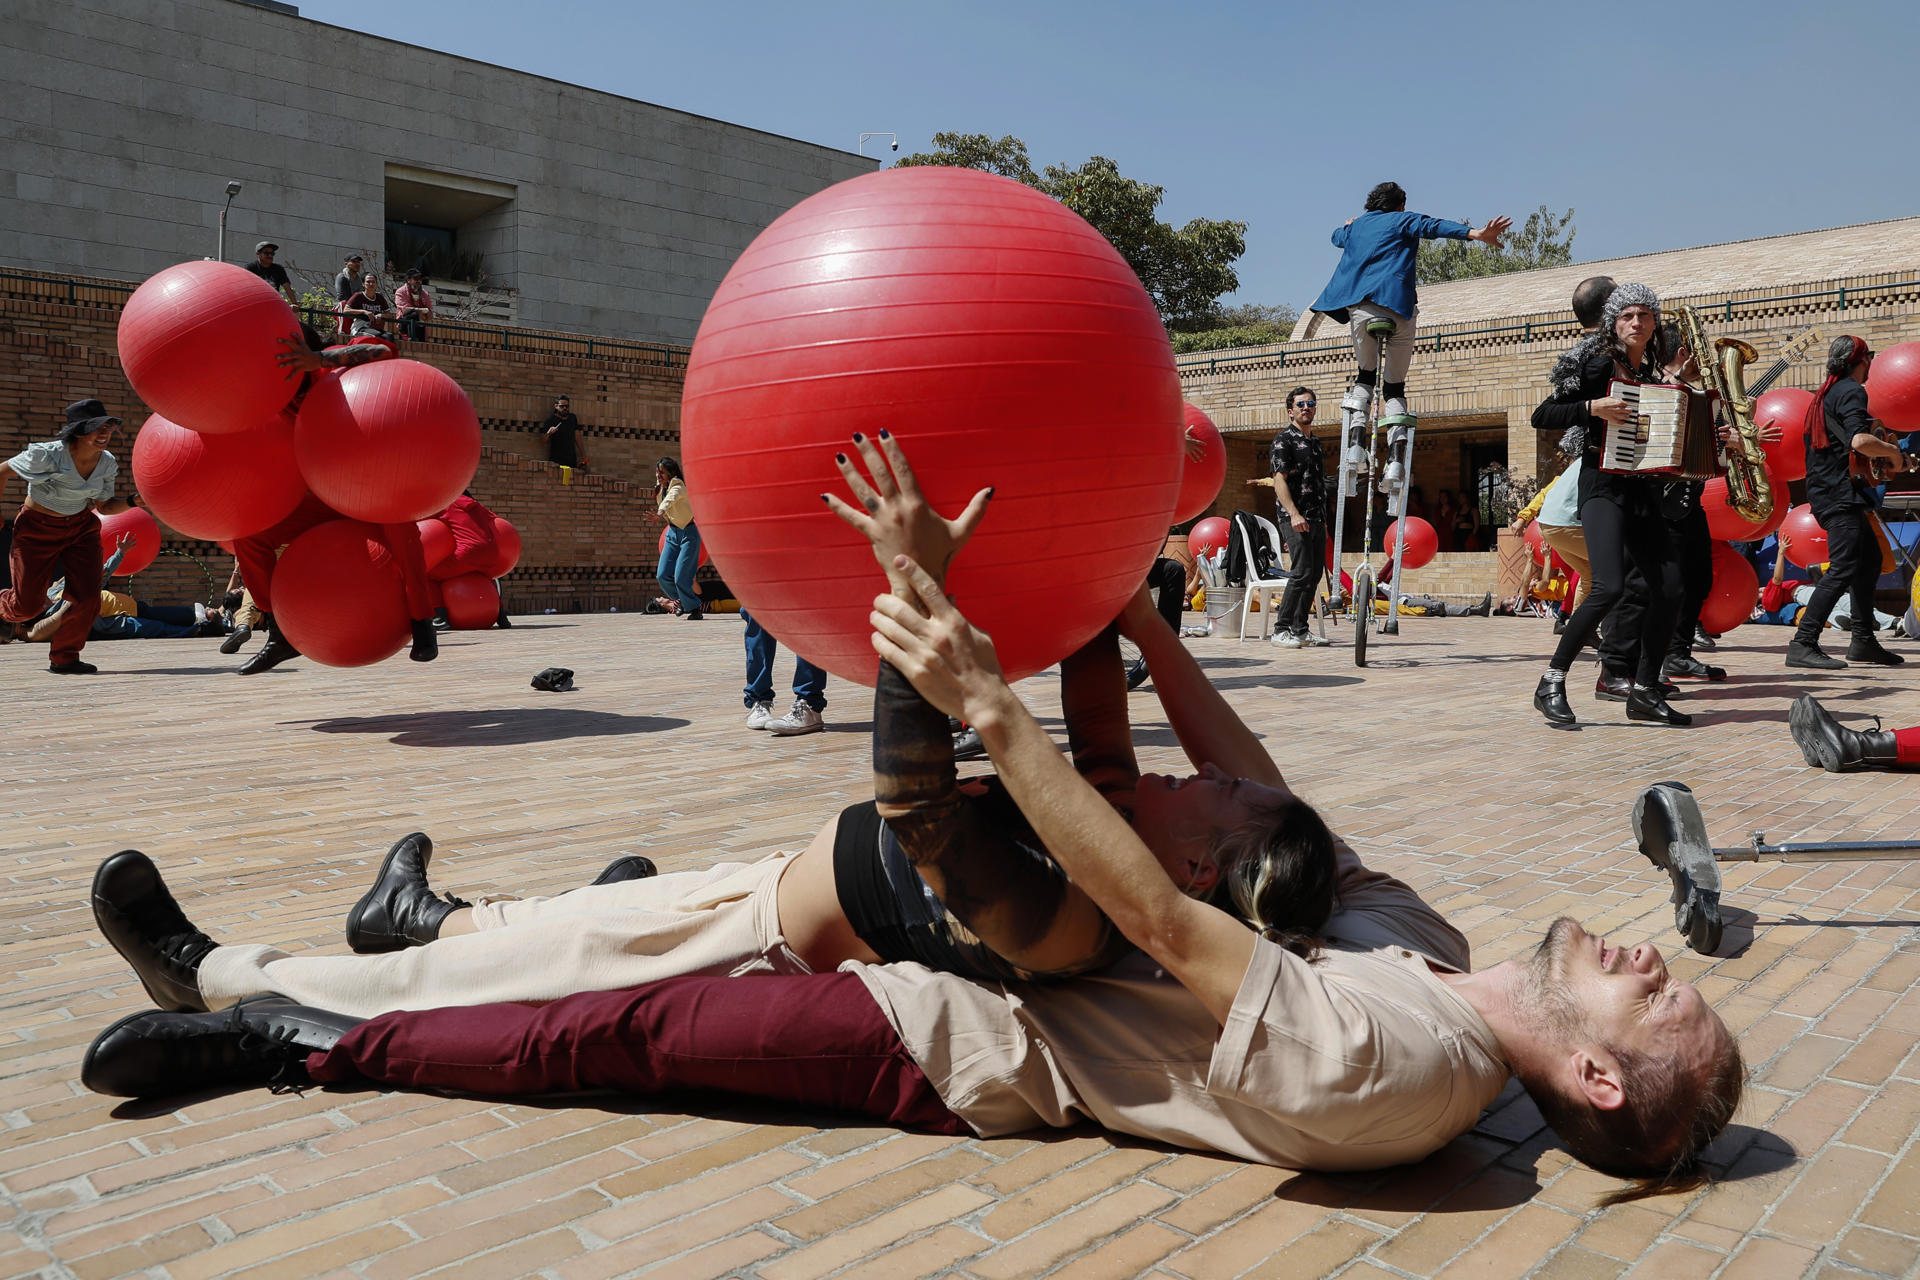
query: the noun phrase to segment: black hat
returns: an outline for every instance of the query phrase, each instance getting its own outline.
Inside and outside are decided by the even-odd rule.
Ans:
[[[349,252],[344,259],[345,262],[360,262],[364,261],[364,257],[357,252]]]
[[[264,250],[272,250],[277,251],[279,247],[277,244],[269,240],[264,240],[257,243],[254,250],[256,254]]]
[[[97,399],[84,399],[70,404],[65,411],[66,422],[59,433],[59,439],[66,442],[88,435],[106,426],[121,423],[121,418],[107,414],[103,403]]]

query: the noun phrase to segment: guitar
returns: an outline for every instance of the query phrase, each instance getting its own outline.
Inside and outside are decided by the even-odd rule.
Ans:
[[[1819,340],[1820,333],[1817,327],[1810,327],[1791,339],[1782,347],[1778,356],[1759,377],[1746,387],[1748,400],[1756,400],[1769,390],[1794,362],[1801,358],[1812,344]]]
[[[1849,476],[1856,481],[1875,488],[1886,483],[1895,475],[1920,468],[1920,459],[1904,454],[1898,463],[1888,459],[1868,456],[1854,450],[1849,452]],[[1897,445],[1899,437],[1876,421],[1869,428],[1872,435],[1883,442]]]

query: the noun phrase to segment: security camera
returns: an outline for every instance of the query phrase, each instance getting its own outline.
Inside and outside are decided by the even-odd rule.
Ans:
[[[891,141],[891,150],[896,152],[900,149],[897,140]]]
[[[238,181],[229,181],[226,186],[226,192],[230,198],[237,196],[241,190],[242,184]]]

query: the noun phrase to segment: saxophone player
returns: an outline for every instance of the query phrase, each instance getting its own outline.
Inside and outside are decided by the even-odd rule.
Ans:
[[[1826,361],[1826,378],[1811,403],[1806,420],[1807,496],[1814,516],[1828,536],[1830,565],[1813,592],[1785,656],[1786,667],[1840,670],[1853,661],[1888,666],[1902,665],[1904,658],[1883,648],[1874,636],[1873,593],[1880,574],[1880,552],[1869,514],[1878,503],[1873,491],[1854,478],[1850,464],[1852,455],[1904,464],[1899,448],[1873,435],[1865,386],[1873,355],[1862,338],[1843,334],[1830,344]],[[1843,591],[1850,593],[1852,638],[1844,661],[1822,652],[1819,636]]]

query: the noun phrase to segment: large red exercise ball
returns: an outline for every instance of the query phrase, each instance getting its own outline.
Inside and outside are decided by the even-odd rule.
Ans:
[[[315,378],[301,406],[294,434],[299,467],[316,496],[347,517],[377,523],[412,522],[443,512],[471,481],[480,459],[480,425],[470,398],[451,377],[431,366],[412,360],[390,359]]]
[[[1712,583],[1700,613],[1700,624],[1710,635],[1723,635],[1749,620],[1758,599],[1759,587],[1757,573],[1748,560],[1723,542],[1715,542],[1712,551]]]
[[[499,613],[500,597],[492,578],[477,572],[446,579],[440,584],[444,605],[453,630],[482,630],[494,626]]]
[[[1429,521],[1419,517],[1408,517],[1405,535],[1404,564],[1409,571],[1418,569],[1430,562],[1438,551],[1438,536]],[[1396,546],[1399,524],[1397,520],[1388,526],[1384,536],[1383,548],[1390,550]]]
[[[427,569],[431,570],[450,558],[456,549],[453,533],[449,525],[440,519],[432,517],[415,522],[419,531],[424,562]]]
[[[133,447],[132,465],[136,488],[152,513],[169,527],[188,537],[224,542],[262,532],[292,514],[308,490],[295,460],[293,422],[282,412],[246,432],[215,435],[188,430],[159,414],[151,415],[140,428]]]
[[[1545,564],[1548,553],[1539,521],[1535,519],[1526,526],[1523,532],[1523,539],[1529,550],[1535,564]]]
[[[133,541],[115,572],[123,577],[137,574],[152,564],[159,554],[162,537],[160,526],[148,511],[139,507],[130,507],[125,510],[107,515],[98,515],[103,562],[114,554],[123,535],[132,535]]]
[[[855,433],[897,432],[935,510],[954,517],[979,488],[996,488],[985,521],[951,568],[948,585],[973,622],[992,635],[1009,678],[1035,673],[1074,651],[1115,617],[1145,578],[1172,522],[1182,475],[1181,397],[1169,340],[1150,297],[1110,243],[1064,204],[1012,180],[974,170],[932,166],[890,169],[844,181],[799,203],[758,236],[725,275],[703,319],[686,369],[681,427],[689,496],[716,565],[745,608],[785,645],[838,675],[871,684],[877,671],[867,615],[885,580],[864,538],[833,516],[818,495],[846,489],[833,459]],[[1053,582],[1045,609],[1033,607],[1035,572]]]
[[[1867,383],[1869,414],[1890,429],[1903,432],[1920,430],[1920,342],[1906,342],[1891,346],[1875,355],[1870,366]]]
[[[327,666],[354,667],[380,662],[398,652],[410,639],[411,631],[402,569],[374,525],[350,520],[327,521],[300,534],[279,557],[271,585],[275,620],[302,654]]]
[[[1806,473],[1805,440],[1805,419],[1813,397],[1813,392],[1797,388],[1776,388],[1760,396],[1754,406],[1755,427],[1779,426],[1783,437],[1778,442],[1761,445],[1770,471],[1781,482],[1803,479]]]
[[[1808,569],[1817,567],[1831,559],[1827,532],[1820,524],[1807,503],[1792,507],[1779,530],[1780,545],[1789,563]]]
[[[702,537],[696,561],[696,568],[706,565],[710,560],[710,554],[708,545],[704,537]],[[667,528],[663,526],[658,540],[657,555],[664,554],[667,535]]]
[[[1754,541],[1762,539],[1779,527],[1785,517],[1788,486],[1775,475],[1770,479],[1774,500],[1772,513],[1767,521],[1756,523],[1747,520],[1728,505],[1727,483],[1725,477],[1716,477],[1705,482],[1700,499],[1711,536],[1717,540],[1734,541]]]
[[[493,529],[495,536],[495,559],[489,571],[490,578],[506,577],[518,564],[523,550],[521,535],[514,525],[502,517],[495,515],[493,519]]]
[[[1197,556],[1211,556],[1228,546],[1231,535],[1231,524],[1225,517],[1210,517],[1196,523],[1189,532],[1188,539],[1189,549]]]
[[[1218,498],[1225,481],[1227,467],[1226,446],[1219,430],[1203,411],[1191,404],[1184,404],[1185,434],[1198,442],[1203,451],[1198,458],[1187,458],[1183,442],[1181,485],[1173,516],[1174,523],[1182,523],[1202,515]]]
[[[276,363],[282,339],[302,340],[296,315],[272,286],[239,266],[198,260],[169,267],[150,278],[130,296],[118,320],[117,345],[123,372],[145,404],[176,424],[213,435],[253,430],[288,405],[299,384]]]

